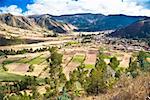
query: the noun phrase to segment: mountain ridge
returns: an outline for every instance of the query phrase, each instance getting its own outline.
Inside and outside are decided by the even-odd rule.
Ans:
[[[136,21],[136,22],[131,24],[124,28],[122,28],[118,30],[116,30],[116,31],[111,33],[110,36],[116,37],[127,38],[139,39],[140,38],[150,38],[150,18],[147,18],[142,20]]]
[[[38,16],[38,19],[34,18],[34,17],[18,16],[13,15],[9,13],[5,14],[0,14],[0,22],[7,25],[14,27],[25,29],[32,30],[38,28],[36,27],[40,28],[44,28],[57,33],[67,33],[75,28],[74,26],[69,24],[65,23],[58,22],[50,17],[50,15],[44,15]]]
[[[73,14],[56,16],[48,14],[35,15],[25,16],[16,16],[9,13],[7,14],[1,14],[0,17],[0,21],[10,26],[26,29],[34,29],[35,27],[39,27],[54,31],[54,32],[59,33],[68,33],[71,31],[78,31],[82,32],[83,31],[87,32],[91,32],[107,30],[114,30],[126,27],[131,24],[137,21],[139,21],[150,17],[144,16],[130,16],[121,14],[111,15],[95,14],[89,13],[85,13]]]
[[[128,25],[132,24],[132,23],[145,18],[150,18],[146,16],[130,16],[121,14],[111,15],[96,14],[88,13],[81,13],[79,14],[74,14],[64,15],[56,16],[52,16],[52,18],[59,22],[64,22],[69,23],[77,27],[78,29],[74,31],[90,31],[88,32],[97,31],[108,30],[112,30],[128,26]]]

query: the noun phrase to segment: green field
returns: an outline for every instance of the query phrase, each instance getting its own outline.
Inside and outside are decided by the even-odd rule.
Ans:
[[[2,71],[0,73],[0,81],[14,81],[23,80],[25,76],[18,75],[6,72]]]
[[[71,42],[67,42],[66,45],[67,46],[71,45],[80,44],[78,42],[74,41],[69,41]]]
[[[25,63],[29,62],[29,59],[27,58],[23,58],[18,61],[16,62],[19,63]]]
[[[10,60],[6,60],[4,61],[3,62],[4,66],[5,65],[13,63],[15,61]]]
[[[38,56],[34,58],[27,63],[32,64],[39,64],[45,61],[47,59],[44,57],[40,57],[43,55],[39,55],[41,56]]]
[[[74,62],[78,63],[82,63],[84,60],[85,56],[83,55],[75,55],[72,60]]]
[[[96,67],[92,64],[85,64],[85,68],[87,69],[91,69]]]

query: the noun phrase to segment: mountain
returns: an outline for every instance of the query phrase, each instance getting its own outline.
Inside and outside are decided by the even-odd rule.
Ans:
[[[118,29],[123,28],[139,20],[141,20],[149,17],[140,16],[136,16],[118,15],[108,15],[108,16],[100,14],[93,14],[89,13],[83,14],[76,14],[68,15],[54,16],[49,14],[37,15],[25,16],[27,17],[21,16],[17,16],[7,13],[9,14],[1,14],[0,17],[0,22],[7,24],[7,25],[19,28],[32,30],[37,28],[37,27],[39,28],[51,30],[54,32],[59,33],[68,33],[73,30],[78,31],[90,31],[88,32],[107,30],[114,30]]]
[[[29,19],[33,20],[36,24],[49,30],[53,30],[55,32],[61,33],[65,33],[69,31],[76,29],[75,28],[73,25],[65,23],[59,22],[55,21],[57,20],[52,19],[52,16],[48,14],[43,14],[45,15],[36,15],[28,16]]]
[[[35,30],[37,28],[41,28],[41,29],[43,28],[54,31],[54,32],[61,33],[68,33],[70,31],[75,29],[75,27],[73,25],[65,23],[55,21],[55,20],[50,17],[52,16],[47,14],[43,15],[35,15],[27,17],[23,16],[16,16],[9,13],[7,14],[1,14],[0,17],[0,22],[9,26],[20,28],[25,29],[31,30]]]
[[[31,29],[36,25],[34,23],[30,21],[31,20],[23,16],[15,16],[9,13],[7,14],[1,14],[0,17],[0,22],[4,23],[10,26],[20,28],[27,29]]]
[[[136,22],[132,24],[127,26],[128,27],[122,28],[121,29],[114,31],[116,32],[111,33],[110,36],[117,37],[132,38],[138,39],[136,38],[140,39],[138,38],[150,38],[150,18],[147,18]]]
[[[95,31],[108,30],[112,30],[128,26],[129,25],[134,22],[138,21],[138,20],[146,18],[147,17],[137,16],[130,16],[119,14],[121,15],[108,15],[108,16],[100,14],[95,14],[88,13],[84,14],[78,14],[66,15],[56,16],[52,16],[52,18],[59,22],[63,22],[71,24],[77,27],[78,29],[75,31]]]

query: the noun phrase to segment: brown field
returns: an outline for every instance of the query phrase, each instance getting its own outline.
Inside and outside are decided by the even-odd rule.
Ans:
[[[93,54],[88,54],[90,53],[86,54],[86,58],[84,63],[87,64],[95,64],[97,55],[95,54],[97,53]]]
[[[27,64],[14,63],[6,65],[6,67],[7,67],[9,72],[12,73],[16,72],[19,73],[26,73],[28,69],[29,65]]]
[[[147,61],[150,62],[150,58],[147,58]]]
[[[68,80],[69,78],[69,73],[73,71],[75,68],[76,70],[76,67],[80,65],[79,63],[71,62],[67,65],[69,66],[64,67],[63,71],[65,74],[67,78]]]

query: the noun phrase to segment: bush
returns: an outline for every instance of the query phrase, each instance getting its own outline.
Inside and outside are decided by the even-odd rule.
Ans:
[[[31,65],[30,64],[29,69],[27,72],[33,72],[34,71],[34,67],[35,66]]]
[[[8,71],[8,67],[7,69],[4,65],[3,68],[3,70],[6,71]]]

